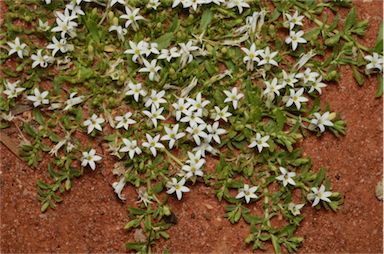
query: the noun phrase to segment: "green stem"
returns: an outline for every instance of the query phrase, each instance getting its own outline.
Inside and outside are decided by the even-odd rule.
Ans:
[[[166,149],[163,150],[166,155],[173,160],[180,166],[182,167],[184,164],[177,158],[171,153]]]

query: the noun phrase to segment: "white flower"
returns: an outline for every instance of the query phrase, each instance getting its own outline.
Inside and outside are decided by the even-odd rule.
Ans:
[[[289,203],[288,205],[288,209],[292,214],[292,215],[296,216],[300,214],[300,208],[301,210],[304,206],[304,204],[296,204],[296,205],[293,203]]]
[[[300,15],[300,17],[298,11],[294,11],[296,12],[291,16],[291,15],[287,13],[285,14],[288,20],[289,26],[291,31],[293,29],[295,25],[299,26],[303,26],[302,19],[303,21],[304,16]]]
[[[125,146],[124,146],[118,151],[120,152],[124,152],[124,153],[128,152],[131,159],[133,159],[136,153],[138,155],[142,153],[141,149],[139,148],[136,140],[131,140],[124,138],[122,140]]]
[[[370,70],[377,69],[381,71],[383,70],[383,57],[378,54],[379,53],[374,52],[372,55],[368,55],[364,57],[365,60],[369,62],[366,66],[366,70],[368,71]]]
[[[205,157],[205,153],[206,151],[214,155],[216,155],[220,152],[218,150],[212,147],[207,139],[204,139],[204,140],[200,145],[193,148],[193,152],[200,153],[201,155],[201,156]]]
[[[238,92],[236,87],[233,87],[231,91],[227,90],[225,90],[223,91],[227,97],[224,101],[224,103],[231,102],[232,102],[233,108],[236,109],[238,104],[239,100],[244,97],[244,94]]]
[[[307,43],[307,41],[303,38],[302,38],[304,34],[304,31],[300,30],[301,31],[296,32],[292,30],[291,30],[289,35],[285,40],[286,44],[290,44],[292,45],[292,49],[295,51],[299,43]]]
[[[126,4],[125,0],[111,0],[110,3],[110,7],[114,6],[117,2],[118,3],[122,5],[125,5]]]
[[[260,154],[263,149],[265,147],[269,147],[269,144],[266,142],[268,141],[270,137],[269,135],[262,137],[260,133],[256,133],[256,136],[253,142],[247,147],[252,148],[256,146]]]
[[[298,110],[301,108],[301,103],[303,102],[307,102],[308,100],[306,97],[302,96],[303,92],[304,92],[304,88],[300,88],[296,93],[294,89],[290,89],[290,94],[288,100],[286,104],[286,107],[289,107],[294,103]]]
[[[327,202],[331,202],[331,200],[327,197],[330,197],[332,194],[333,193],[329,191],[325,191],[325,186],[323,185],[321,185],[319,189],[315,187],[311,188],[312,193],[308,193],[307,198],[310,200],[314,200],[312,205],[313,207],[317,205],[320,201],[321,200]]]
[[[296,176],[296,173],[294,172],[289,172],[283,167],[279,167],[279,169],[281,173],[281,175],[277,176],[276,179],[283,182],[283,185],[284,187],[288,185],[289,184],[294,185],[292,186],[296,185],[295,181],[292,178]]]
[[[296,78],[296,73],[289,73],[289,74],[283,70],[282,71],[283,75],[283,79],[282,84],[284,88],[287,84],[288,85],[292,87],[294,87],[295,83],[299,82],[298,81]]]
[[[144,17],[140,15],[139,14],[140,9],[138,8],[136,8],[132,10],[128,7],[126,5],[125,10],[126,14],[120,16],[120,18],[125,19],[127,19],[125,26],[127,29],[131,24],[135,31],[139,28],[138,25],[137,21],[142,20],[144,20]]]
[[[188,157],[188,160],[186,160],[187,163],[192,164],[197,164],[200,160],[204,161],[203,165],[204,163],[205,165],[205,159],[202,158],[202,154],[201,151],[196,151],[198,152],[194,153],[188,151],[187,153]]]
[[[175,124],[172,129],[165,126],[164,127],[166,134],[160,139],[163,140],[168,140],[169,142],[169,148],[172,149],[176,141],[176,140],[180,139],[185,136],[185,133],[183,132],[178,132],[179,126],[179,124]]]
[[[53,55],[54,57],[58,50],[59,51],[63,53],[67,52],[68,51],[67,42],[65,38],[60,39],[60,41],[56,39],[55,35],[52,39],[53,43],[52,43],[47,46],[47,49],[51,49],[52,51],[52,57]]]
[[[228,0],[227,5],[228,8],[232,8],[237,7],[240,14],[243,12],[243,8],[248,8],[251,6],[245,1],[247,0]]]
[[[200,137],[201,138],[208,139],[208,137],[207,133],[204,132],[205,127],[206,129],[206,124],[204,123],[200,124],[196,124],[192,126],[189,126],[186,130],[187,132],[191,134],[194,140],[197,145],[200,145],[201,141]]]
[[[33,60],[32,67],[33,68],[34,68],[39,65],[40,65],[40,67],[46,68],[48,66],[48,62],[49,58],[47,55],[42,55],[42,49],[38,49],[36,56],[35,54],[32,54],[31,59]]]
[[[137,103],[139,99],[139,97],[140,95],[144,97],[147,93],[146,92],[143,88],[141,83],[139,83],[135,84],[131,82],[130,81],[128,85],[129,89],[125,94],[126,95],[133,95],[134,98]]]
[[[228,119],[226,118],[232,115],[230,112],[226,112],[228,111],[228,106],[226,106],[221,110],[219,107],[215,106],[214,108],[215,112],[213,116],[215,122],[216,121],[217,121],[221,119],[225,121],[226,123]]]
[[[162,97],[165,95],[165,91],[163,90],[162,90],[158,92],[154,90],[151,90],[151,94],[147,99],[145,103],[145,107],[149,107],[153,105],[156,107],[154,108],[159,108],[160,106],[160,104],[167,103],[167,101]]]
[[[137,59],[141,57],[146,52],[145,43],[144,41],[140,41],[140,42],[136,44],[135,42],[131,41],[129,41],[130,49],[129,49],[123,52],[126,54],[132,54],[132,61],[136,63],[137,63]]]
[[[188,123],[191,127],[198,124],[203,124],[205,123],[203,119],[202,119],[200,114],[197,112],[192,111],[192,110],[189,109],[184,112],[185,116],[179,120],[181,121],[180,122]]]
[[[83,101],[83,97],[85,96],[81,96],[75,97],[77,94],[78,93],[74,92],[69,95],[69,99],[65,102],[66,105],[64,109],[63,109],[64,111],[69,110],[74,106],[81,103]]]
[[[76,32],[74,31],[75,29],[78,25],[73,19],[77,18],[77,16],[69,14],[69,10],[67,9],[66,8],[64,14],[60,12],[56,12],[56,17],[57,15],[56,22],[57,26],[52,28],[51,31],[54,32],[61,32],[61,37],[64,38],[66,34],[68,34],[72,37],[76,36]]]
[[[49,93],[48,91],[43,91],[41,94],[38,88],[35,88],[34,91],[34,95],[28,96],[27,95],[27,99],[33,102],[34,107],[37,107],[43,104],[49,104],[49,99],[46,99]]]
[[[320,129],[320,132],[324,132],[325,130],[325,126],[332,126],[334,125],[329,119],[330,112],[325,112],[325,113],[321,115],[321,114],[316,112],[315,114],[314,112],[315,119],[313,119],[311,120],[311,124],[312,124]]]
[[[3,91],[4,94],[6,94],[8,99],[15,98],[22,92],[26,89],[25,88],[19,87],[17,87],[20,81],[10,82],[7,80],[5,80],[4,83],[6,90]]]
[[[38,20],[39,24],[39,27],[38,25],[39,30],[44,31],[42,32],[48,31],[50,27],[48,21],[45,21],[45,22],[40,19]]]
[[[170,183],[169,181],[167,184],[168,191],[167,189],[167,194],[173,194],[175,191],[178,199],[179,200],[181,200],[183,192],[189,192],[190,190],[188,187],[184,186],[185,182],[186,182],[185,178],[180,179],[179,183],[176,178],[172,178]]]
[[[150,205],[152,202],[153,197],[149,195],[147,191],[146,192],[146,188],[142,187],[141,187],[137,190],[136,190],[138,193],[138,201],[135,202],[138,203],[145,203],[143,204],[147,207],[149,203]]]
[[[125,37],[124,37],[127,33],[127,29],[126,29],[121,26],[117,25],[114,25],[110,26],[108,31],[110,32],[112,31],[116,31],[116,32],[118,36],[119,40],[124,41],[125,39]]]
[[[119,182],[116,182],[112,183],[112,188],[113,186],[114,191],[118,196],[120,200],[125,200],[125,196],[124,198],[121,193],[126,183],[125,181],[125,177],[124,176],[120,178]]]
[[[266,47],[265,50],[262,51],[261,50],[259,54],[262,58],[263,59],[258,62],[258,66],[260,66],[266,64],[270,64],[276,66],[278,66],[278,63],[273,59],[278,53],[278,51],[272,52],[270,52],[270,48],[268,47]]]
[[[246,55],[243,59],[244,63],[247,63],[247,70],[253,70],[254,64],[254,62],[259,62],[260,60],[257,56],[264,51],[260,50],[256,50],[256,46],[255,43],[252,43],[251,47],[249,49],[245,48],[241,48],[241,49]]]
[[[310,86],[311,86],[310,90],[308,92],[310,93],[314,91],[315,89],[320,95],[321,93],[321,89],[327,86],[325,83],[321,82],[322,80],[322,76],[318,76],[320,77],[314,82],[310,82]]]
[[[149,8],[153,8],[151,9],[157,10],[157,8],[160,4],[159,0],[149,0],[149,1],[146,7]]]
[[[300,73],[296,74],[297,79],[298,78],[301,78],[305,84],[309,82],[315,82],[317,77],[318,77],[321,75],[317,72],[311,72],[313,71],[309,68],[307,68],[304,73]]]
[[[122,116],[116,116],[115,119],[118,123],[116,126],[116,129],[122,128],[122,127],[126,130],[128,130],[130,124],[131,125],[136,123],[136,121],[132,119],[131,118],[132,114],[131,112],[127,112]]]
[[[175,117],[177,121],[179,121],[181,117],[182,112],[183,114],[187,113],[188,115],[188,109],[190,105],[184,98],[179,98],[177,102],[178,103],[173,103],[172,105],[175,110]]]
[[[66,9],[68,9],[72,11],[71,14],[74,15],[85,15],[84,11],[81,8],[81,7],[74,2],[72,2],[66,5]]]
[[[101,117],[99,117],[95,114],[93,114],[90,119],[87,120],[83,122],[83,125],[87,127],[87,131],[89,135],[94,129],[101,131],[102,131],[102,129],[101,124],[105,122],[105,120]]]
[[[88,165],[90,166],[92,170],[95,170],[96,166],[95,162],[100,161],[102,158],[98,155],[96,155],[96,151],[93,149],[91,149],[91,150],[87,152],[83,152],[82,155],[83,155],[82,160],[81,166],[84,167],[86,167]]]
[[[161,50],[161,54],[156,58],[159,59],[166,59],[169,63],[172,59],[173,58],[177,58],[181,56],[180,52],[179,54],[179,49],[175,47],[172,47],[172,48],[168,50],[169,49],[163,49]]]
[[[201,159],[196,162],[192,161],[189,164],[185,165],[182,166],[182,170],[186,172],[185,178],[189,178],[193,176],[201,176],[201,178],[204,174],[202,170],[203,165],[205,164],[205,160],[203,159]]]
[[[157,126],[157,120],[165,120],[164,116],[161,115],[164,109],[163,107],[159,108],[155,108],[157,107],[153,104],[152,103],[151,110],[152,111],[146,111],[148,110],[143,111],[144,114],[149,117],[153,124],[156,129]]]
[[[193,60],[193,56],[191,52],[195,51],[199,49],[199,47],[191,45],[193,44],[192,39],[185,44],[186,43],[179,43],[180,48],[181,46],[180,52],[181,56],[181,60],[180,62],[181,66],[185,66],[186,64],[191,62]]]
[[[248,184],[244,184],[243,188],[241,188],[239,189],[239,193],[237,194],[236,199],[240,199],[244,197],[246,201],[246,203],[249,203],[251,199],[255,199],[259,197],[255,194],[256,190],[257,192],[258,186],[249,187],[249,185]]]
[[[272,81],[264,81],[266,88],[263,93],[264,95],[269,94],[276,94],[278,96],[280,96],[280,89],[284,88],[284,86],[282,85],[277,85],[278,80],[277,80],[276,76]]]
[[[20,43],[20,41],[19,37],[16,37],[14,42],[7,42],[8,46],[11,48],[8,53],[8,55],[13,55],[11,54],[17,53],[17,54],[19,58],[23,58],[24,52],[25,54],[25,49],[27,45],[24,43]]]
[[[220,144],[221,142],[220,137],[218,136],[225,134],[226,132],[226,130],[221,128],[219,128],[219,122],[214,122],[211,126],[209,123],[206,128],[208,132],[208,138],[207,138],[209,142],[213,139],[216,143]]]
[[[143,61],[144,65],[146,66],[140,69],[139,68],[139,72],[149,72],[149,78],[151,81],[156,80],[154,81],[159,81],[160,77],[161,76],[157,73],[161,70],[161,67],[159,66],[157,66],[157,60],[155,59],[152,60],[150,64],[146,59],[143,59]]]
[[[202,99],[201,92],[199,92],[196,97],[195,99],[187,98],[187,102],[188,101],[190,106],[189,109],[190,110],[197,112],[198,115],[202,115],[204,107],[208,105],[210,102],[210,101]]]
[[[147,141],[142,144],[143,147],[145,147],[149,148],[152,153],[154,157],[156,157],[157,151],[156,149],[163,149],[165,148],[163,144],[159,143],[160,137],[160,135],[158,135],[153,138],[148,134],[146,134]]]

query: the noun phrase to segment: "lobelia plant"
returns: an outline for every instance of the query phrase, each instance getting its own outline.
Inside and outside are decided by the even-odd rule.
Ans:
[[[369,24],[367,20],[358,20],[351,1],[235,0],[107,0],[32,0],[18,1],[4,0],[8,9],[1,35],[1,61],[4,85],[0,91],[1,128],[17,127],[23,137],[19,154],[31,166],[37,168],[48,152],[48,171],[52,182],[37,181],[37,188],[42,213],[62,202],[61,193],[71,190],[73,181],[89,170],[97,170],[108,155],[117,159],[113,171],[117,180],[111,185],[119,198],[124,201],[123,188],[133,186],[138,192],[137,203],[128,203],[129,221],[124,227],[142,236],[126,245],[128,249],[147,254],[158,239],[171,237],[167,231],[175,222],[177,214],[167,202],[168,198],[181,200],[200,183],[212,188],[218,200],[225,204],[225,215],[232,224],[244,219],[251,231],[244,241],[255,250],[264,248],[265,243],[272,243],[276,253],[296,251],[304,239],[294,233],[305,216],[299,211],[306,205],[336,211],[342,203],[342,195],[332,190],[324,168],[312,170],[311,159],[303,156],[297,143],[310,133],[320,136],[328,130],[338,137],[345,133],[346,122],[328,106],[320,108],[320,96],[323,89],[339,81],[338,67],[349,64],[357,84],[363,85],[367,75],[377,75],[379,82],[377,96],[382,96],[382,25],[374,49],[369,49],[355,39],[363,36]],[[351,8],[343,25],[337,12],[341,8]],[[251,209],[256,203],[260,204],[262,216],[253,214]],[[218,161],[212,171],[204,166],[209,159]],[[284,220],[284,226],[273,226],[274,217]],[[100,143],[108,144],[108,153],[101,153]],[[25,111],[32,112],[27,119],[18,114]],[[31,26],[17,26],[17,20]]]

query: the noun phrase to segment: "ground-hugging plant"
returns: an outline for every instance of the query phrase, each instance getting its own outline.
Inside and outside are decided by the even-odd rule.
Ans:
[[[62,201],[60,194],[71,189],[74,179],[91,170],[95,170],[106,156],[115,156],[116,162],[113,172],[118,178],[112,186],[120,199],[125,200],[121,190],[127,185],[135,186],[138,194],[138,203],[129,203],[129,222],[124,226],[128,230],[135,230],[136,242],[128,243],[126,248],[140,252],[150,252],[157,239],[170,237],[167,231],[173,224],[175,215],[167,203],[168,198],[181,200],[198,183],[210,186],[220,201],[224,200],[226,216],[232,224],[242,219],[250,226],[250,233],[244,241],[255,249],[263,249],[265,243],[271,242],[277,254],[284,248],[291,252],[296,250],[304,239],[294,233],[303,218],[300,209],[306,204],[335,211],[342,202],[340,193],[330,191],[330,181],[325,174],[325,169],[313,170],[310,158],[304,157],[296,144],[311,132],[319,136],[327,130],[338,136],[345,133],[345,123],[338,114],[320,106],[320,94],[327,85],[334,85],[339,79],[339,65],[349,65],[358,84],[363,85],[366,75],[379,73],[378,97],[382,92],[382,29],[373,50],[358,43],[355,36],[364,36],[369,22],[357,20],[355,8],[351,9],[344,22],[339,22],[338,9],[352,7],[351,1],[311,1],[181,0],[107,0],[31,0],[17,1],[5,0],[7,10],[1,34],[1,58],[3,84],[0,101],[2,114],[1,129],[21,125],[22,141],[20,155],[30,166],[38,168],[45,152],[49,154],[48,169],[52,182],[37,181],[37,186],[42,212]],[[217,160],[215,170],[206,170],[206,160]],[[274,217],[284,218],[285,225],[277,226],[272,223]],[[253,214],[251,208],[258,203],[262,216]],[[17,114],[25,110],[33,112],[27,119]],[[101,153],[101,142],[109,145],[108,153]]]

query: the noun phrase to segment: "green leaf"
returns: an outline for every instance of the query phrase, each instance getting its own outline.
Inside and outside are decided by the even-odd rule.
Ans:
[[[320,168],[319,173],[318,171],[317,176],[315,180],[314,181],[312,186],[319,186],[323,181],[325,177],[325,170],[324,168]]]
[[[278,239],[275,235],[271,234],[271,236],[272,244],[274,248],[275,254],[280,254],[281,252],[281,247],[279,243]]]
[[[360,72],[356,66],[352,66],[352,70],[354,79],[355,79],[358,84],[358,85],[362,86],[364,84],[365,80],[365,76],[361,73]]]
[[[383,50],[383,21],[382,21],[380,25],[380,29],[378,33],[378,34],[373,51],[379,53],[377,54],[382,54]]]
[[[205,31],[210,23],[211,23],[213,15],[212,11],[209,9],[207,9],[203,12],[202,17],[200,23],[200,28],[198,28],[202,31]]]
[[[164,34],[154,41],[158,44],[158,49],[160,50],[168,47],[173,38],[173,33],[166,33]]]
[[[376,97],[381,97],[383,93],[383,77],[382,75],[378,75],[378,87],[376,95]]]
[[[346,32],[346,33],[355,25],[356,21],[356,12],[355,8],[352,8],[350,12],[348,13],[345,23],[344,28],[344,32]]]

